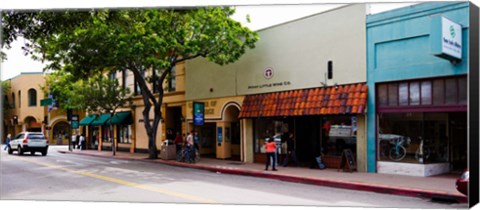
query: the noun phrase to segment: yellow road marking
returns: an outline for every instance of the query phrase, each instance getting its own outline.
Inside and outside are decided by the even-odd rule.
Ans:
[[[44,166],[49,168],[62,170],[68,172],[76,174],[90,177],[102,180],[119,184],[137,188],[149,191],[156,192],[184,199],[191,200],[196,202],[213,204],[218,202],[214,200],[210,199],[187,194],[159,188],[157,188],[150,186],[132,182],[124,180],[106,176],[91,173],[83,171],[74,170],[61,166],[52,164],[33,161],[33,160],[17,158],[15,156],[15,160],[16,159]]]

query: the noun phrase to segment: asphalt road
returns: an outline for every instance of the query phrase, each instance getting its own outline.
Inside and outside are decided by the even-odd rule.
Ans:
[[[0,163],[0,200],[74,201],[97,201],[155,203],[199,204],[243,204],[264,205],[332,207],[347,207],[388,208],[392,207],[403,208],[435,208],[439,209],[454,208],[467,208],[467,204],[438,203],[426,199],[333,188],[286,182],[268,179],[224,174],[147,162],[119,160],[59,153],[60,147],[53,147],[49,148],[49,154],[44,157],[38,153],[32,156],[27,153],[23,156],[19,156],[15,153],[10,156],[2,149]]]

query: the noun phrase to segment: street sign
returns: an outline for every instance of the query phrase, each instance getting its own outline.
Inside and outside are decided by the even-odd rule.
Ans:
[[[193,102],[193,124],[196,125],[204,125],[204,102]]]
[[[47,99],[42,99],[40,102],[41,106],[47,106],[52,105],[53,101],[53,99],[51,98],[45,98]]]
[[[72,121],[72,125],[71,123],[72,127],[72,129],[78,129],[79,127],[79,122],[77,121]]]
[[[71,120],[71,123],[73,129],[78,129],[79,127],[79,116],[77,115],[72,115],[71,118],[72,122]]]

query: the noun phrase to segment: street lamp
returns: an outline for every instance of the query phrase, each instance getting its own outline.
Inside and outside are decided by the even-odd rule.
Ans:
[[[114,157],[116,155],[116,151],[115,140],[113,137],[113,126],[112,122],[114,111],[115,110],[110,110],[110,137],[112,141],[111,146],[112,144],[112,153]]]

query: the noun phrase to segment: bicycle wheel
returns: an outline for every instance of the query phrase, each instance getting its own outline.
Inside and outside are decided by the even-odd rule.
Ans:
[[[395,147],[390,149],[389,155],[390,159],[395,161],[399,161],[403,159],[406,155],[406,150],[403,146],[399,146],[397,150]]]
[[[196,163],[200,161],[200,152],[199,154],[198,150],[195,151],[195,155],[194,162]]]

